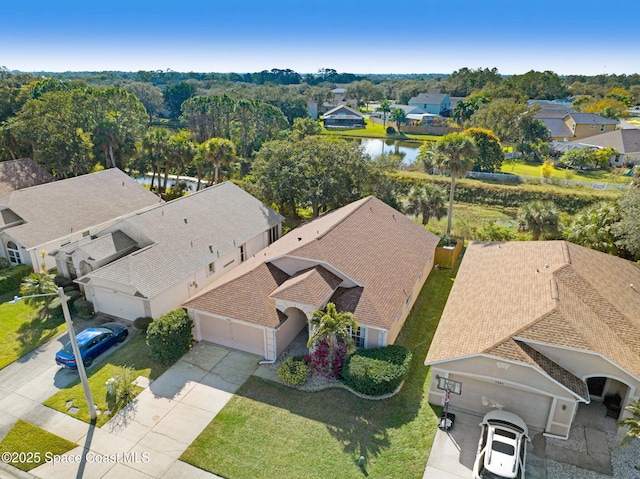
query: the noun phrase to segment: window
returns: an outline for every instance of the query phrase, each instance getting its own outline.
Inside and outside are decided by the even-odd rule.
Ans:
[[[351,337],[354,341],[354,345],[359,348],[361,347],[365,347],[365,333],[366,329],[359,327],[358,326],[354,332],[350,326],[350,331]]]
[[[245,246],[244,244],[240,246],[240,261],[243,262],[247,259],[246,250],[246,244]]]
[[[208,266],[208,276],[214,274],[215,272],[215,262],[210,262]]]
[[[595,129],[595,125],[593,124],[591,124],[590,127],[590,129]]]
[[[279,239],[279,229],[278,224],[270,229],[268,233],[269,233],[268,243],[269,245],[273,243],[277,240]]]
[[[69,238],[64,238],[60,241],[60,245],[61,247],[67,245],[71,243],[71,239]]]
[[[82,234],[83,238],[86,237],[90,236],[90,232],[87,230],[88,231],[84,231]]]
[[[605,125],[600,125],[600,130],[598,131],[603,132],[605,131]]]
[[[21,256],[17,246],[14,242],[10,241],[6,244],[9,262],[13,265],[17,265],[22,264]]]

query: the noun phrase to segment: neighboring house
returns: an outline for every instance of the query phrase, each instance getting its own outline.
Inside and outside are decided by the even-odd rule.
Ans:
[[[19,159],[0,162],[0,197],[15,190],[27,188],[54,181],[53,176],[34,161],[30,159]]]
[[[640,164],[640,129],[619,129],[590,137],[577,143],[590,147],[601,149],[602,148],[611,147],[617,150],[619,154],[612,158],[611,163],[614,166],[628,166]]]
[[[218,278],[260,251],[280,236],[283,217],[231,182],[225,182],[137,213],[124,218],[97,234],[64,247],[53,253],[59,273],[76,280],[82,286],[87,300],[92,302],[96,311],[131,320],[144,316],[155,318],[175,308]]]
[[[184,303],[195,324],[195,340],[206,340],[263,356],[266,360],[275,360],[298,334],[307,329],[308,319],[315,310],[324,309],[328,302],[335,302],[337,310],[353,312],[359,325],[358,330],[351,332],[358,347],[378,347],[393,343],[433,266],[435,251],[439,238],[399,212],[374,197],[367,197],[311,221],[297,228],[216,282],[206,291]]]
[[[365,128],[365,123],[364,118],[362,114],[356,110],[343,105],[332,109],[327,112],[322,116],[323,122],[325,128]]]
[[[468,246],[425,361],[432,368],[428,402],[441,406],[443,392],[437,388],[437,376],[462,381],[462,394],[451,396],[450,406],[482,415],[493,409],[502,409],[518,414],[532,427],[543,431],[548,436],[567,438],[577,411],[584,403],[603,400],[607,396],[619,394],[621,408],[612,414],[615,420],[629,401],[640,396],[640,266],[632,262],[563,241],[540,241],[536,242],[473,242]]]
[[[543,122],[549,131],[552,140],[563,141],[576,140],[615,130],[618,124],[617,120],[609,119],[596,114],[588,113],[566,112],[562,109],[556,110],[543,110],[537,113],[535,117]]]
[[[47,256],[48,253],[74,241],[93,234],[110,225],[118,218],[133,212],[160,203],[159,198],[123,172],[117,169],[109,169],[98,172],[13,191],[0,197],[0,238],[2,247],[0,253],[14,265],[22,263],[32,265],[35,271],[40,271],[43,261],[48,269],[56,267],[53,258]]]
[[[439,89],[438,91],[430,91],[427,93],[421,93],[415,97],[413,97],[409,100],[408,105],[421,109],[423,111],[411,113],[429,113],[444,116],[448,116],[451,111],[451,102],[450,98],[447,94],[439,93]]]

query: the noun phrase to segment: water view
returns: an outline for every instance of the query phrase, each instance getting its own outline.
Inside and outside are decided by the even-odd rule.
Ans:
[[[359,139],[360,143],[364,151],[371,156],[372,159],[386,154],[399,154],[403,159],[403,165],[410,165],[415,161],[422,143],[417,141],[388,140],[376,139]]]

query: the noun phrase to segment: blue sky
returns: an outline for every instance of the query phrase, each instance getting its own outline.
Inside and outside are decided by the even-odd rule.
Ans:
[[[503,74],[523,73],[530,70],[551,70],[561,74],[640,73],[640,42],[630,29],[640,14],[640,0],[581,1],[467,0],[380,0],[304,1],[282,0],[174,1],[111,0],[104,2],[69,0],[50,1],[32,0],[20,2],[3,2],[0,11],[0,66],[25,71],[173,70],[211,72],[250,72],[274,68],[290,68],[301,73],[314,72],[323,67],[354,73],[449,73],[460,68],[497,68]]]

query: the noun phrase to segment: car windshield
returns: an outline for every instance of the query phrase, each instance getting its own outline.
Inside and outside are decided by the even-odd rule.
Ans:
[[[111,334],[115,332],[111,329],[103,327],[98,327],[100,328],[95,328],[97,329],[102,333],[106,333]]]
[[[504,429],[496,428],[494,434],[494,435],[498,436],[497,435],[505,437],[509,439],[514,440],[516,439],[516,435],[514,432],[505,430]]]
[[[68,342],[63,348],[63,352],[67,353],[68,354],[73,355],[73,351],[71,342]]]

